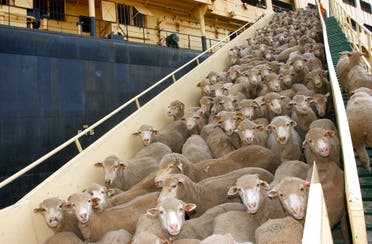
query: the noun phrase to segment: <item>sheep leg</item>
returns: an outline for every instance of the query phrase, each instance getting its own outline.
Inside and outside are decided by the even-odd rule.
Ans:
[[[363,163],[364,167],[367,171],[371,171],[370,161],[365,145],[355,145],[355,149],[359,156],[360,161]]]
[[[349,244],[353,243],[351,241],[350,229],[348,223],[348,219],[346,213],[347,212],[345,212],[341,219],[341,229],[343,236],[344,242],[345,244]]]

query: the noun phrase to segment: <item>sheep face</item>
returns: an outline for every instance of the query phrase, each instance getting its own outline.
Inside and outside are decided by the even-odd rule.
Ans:
[[[184,184],[184,180],[180,175],[176,175],[172,174],[165,177],[162,184],[162,189],[159,195],[158,202],[162,202],[164,199],[169,198],[181,198],[182,200],[182,196],[179,196],[179,193],[182,193],[180,189],[179,191],[179,188],[182,188]]]
[[[239,124],[244,118],[244,117],[241,113],[237,112],[228,112],[222,111],[215,116],[215,117],[217,121],[218,125],[220,125],[224,130],[226,134],[226,135],[230,136],[232,135]]]
[[[309,147],[311,151],[322,157],[328,157],[330,153],[331,146],[330,139],[334,138],[335,134],[336,133],[332,130],[327,130],[319,128],[312,128],[306,135],[305,140],[303,143],[303,147]]]
[[[152,126],[146,125],[142,125],[138,131],[133,133],[133,135],[141,136],[140,137],[144,145],[146,146],[150,144],[151,144],[153,135],[158,135],[159,133],[159,131],[152,128]]]
[[[184,221],[185,212],[189,212],[196,208],[196,205],[191,203],[185,203],[175,198],[168,198],[158,204],[156,208],[149,209],[146,213],[152,216],[158,216],[161,224],[162,229],[169,233],[170,235],[175,236],[179,234],[182,228]]]
[[[168,154],[163,157],[160,163],[158,172],[157,173],[154,180],[155,185],[160,186],[162,186],[162,183],[166,176],[170,174],[174,174],[183,173],[183,168],[182,161],[179,154],[173,153],[172,154]]]
[[[321,117],[324,117],[326,112],[327,106],[328,98],[330,94],[331,93],[328,93],[324,95],[322,94],[318,94],[314,96],[314,103],[317,114]]]
[[[182,118],[185,122],[187,130],[191,130],[197,126],[197,120],[200,119],[200,114],[199,116],[198,112],[186,112]]]
[[[278,197],[283,207],[290,215],[299,220],[305,218],[307,204],[308,192],[309,183],[301,179],[294,177],[286,177],[278,184],[274,188],[268,192],[268,196],[272,198]]]
[[[249,213],[254,214],[257,212],[262,201],[261,194],[261,188],[268,190],[269,188],[269,184],[263,180],[259,179],[258,175],[244,175],[238,179],[236,185],[229,189],[228,193],[229,197],[238,193],[241,198],[244,205]]]
[[[33,209],[34,213],[38,213],[42,214],[47,225],[51,228],[55,228],[60,225],[60,224],[63,219],[64,214],[63,211],[63,207],[64,201],[58,198],[54,197],[53,198],[49,198],[44,200],[44,201],[39,204],[39,208],[37,208]]]
[[[292,100],[286,105],[291,108],[293,107],[295,111],[299,114],[307,114],[312,110],[310,106],[310,104],[315,100],[311,97],[309,97],[302,95],[295,95]]]
[[[264,131],[264,129],[265,129],[263,125],[258,125],[248,120],[245,120],[241,122],[236,130],[243,144],[247,144],[248,145],[253,144],[255,140],[255,130],[257,130],[260,132]]]
[[[68,199],[67,203],[64,205],[65,209],[69,209],[73,211],[75,215],[75,216],[80,223],[84,224],[88,222],[90,218],[90,216],[92,212],[92,202],[91,197],[88,193],[84,192],[82,193],[76,193],[70,196]]]
[[[273,112],[278,115],[282,113],[282,107],[281,102],[282,98],[278,95],[277,97],[273,98],[269,97],[265,97],[265,103],[268,108],[269,109]]]
[[[171,102],[169,106],[168,104],[167,115],[174,118],[175,118],[181,114],[183,114],[184,110],[184,104],[178,100],[174,100],[176,101]]]
[[[287,120],[277,121],[281,123],[274,123],[272,122],[271,124],[267,125],[266,129],[272,133],[273,133],[275,138],[277,142],[283,145],[287,144],[291,134],[291,128],[297,125],[296,122],[290,119],[285,119]]]
[[[259,106],[256,101],[252,100],[242,100],[240,103],[240,112],[245,116],[243,117],[247,118],[251,120],[256,113],[259,108]]]
[[[205,96],[200,99],[200,107],[199,111],[200,115],[204,115],[210,112],[213,102],[213,98],[206,96]]]
[[[92,199],[92,207],[95,209],[102,210],[104,207],[107,201],[107,195],[108,191],[106,187],[98,184],[93,184],[92,186],[82,191],[85,192],[86,192],[90,194]]]
[[[126,166],[125,165],[120,159],[114,156],[110,156],[105,159],[104,162],[98,162],[94,165],[97,167],[101,167],[102,168],[104,172],[104,177],[106,187],[107,186],[111,186],[116,178],[123,172],[120,171],[124,171]]]

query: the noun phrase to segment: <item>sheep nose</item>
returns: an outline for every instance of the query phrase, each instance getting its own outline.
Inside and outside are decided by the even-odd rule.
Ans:
[[[111,183],[111,180],[105,180],[105,185],[109,185],[107,186],[111,185],[112,181]]]
[[[80,214],[80,216],[82,219],[86,219],[87,217],[87,213],[83,213],[85,214]]]
[[[274,111],[278,114],[280,114],[282,112],[281,109],[282,108],[279,108]]]
[[[248,206],[250,208],[256,208],[256,203],[249,203]]]
[[[57,219],[56,217],[53,217],[49,219],[50,224],[51,223],[58,220]]]
[[[92,198],[93,205],[98,205],[100,201],[100,199],[98,198]]]
[[[170,227],[171,230],[174,231],[178,230],[178,225],[176,224],[171,224]]]

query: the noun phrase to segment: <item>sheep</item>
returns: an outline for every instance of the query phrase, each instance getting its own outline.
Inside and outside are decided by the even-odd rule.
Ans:
[[[313,121],[318,119],[315,113],[311,108],[311,104],[314,100],[314,98],[313,97],[309,97],[302,95],[295,95],[292,99],[287,105],[288,107],[292,108],[292,112],[291,117],[297,124],[297,128],[296,126],[297,131],[301,137],[303,139],[309,129],[310,125]]]
[[[313,109],[319,117],[323,117],[325,116],[328,109],[328,107],[332,107],[328,104],[328,102],[330,94],[329,92],[325,94],[314,94],[313,97],[314,101],[313,99],[312,107]]]
[[[108,199],[111,195],[113,191],[111,189],[107,189],[107,187],[100,185],[96,183],[92,183],[89,187],[84,189],[83,192],[85,192],[89,193],[92,197],[92,205],[93,209],[99,212],[107,208],[112,207],[111,203]]]
[[[40,203],[38,208],[33,209],[33,213],[41,214],[44,218],[45,222],[50,229],[55,233],[64,232],[72,232],[80,238],[83,238],[78,227],[78,223],[74,216],[64,210],[63,207],[65,201],[57,197],[52,197],[44,200]]]
[[[184,112],[184,116],[181,119],[185,122],[187,130],[188,130],[190,134],[199,134],[202,128],[206,123],[207,122],[204,116],[200,115],[199,111],[200,107],[188,107],[190,108],[186,108]]]
[[[211,159],[213,158],[212,153],[209,148],[208,145],[204,139],[199,135],[192,135],[192,136],[188,138],[182,148],[182,154],[189,160],[193,163],[196,163],[203,160],[207,159]]]
[[[227,96],[228,94],[228,90],[235,84],[231,82],[219,82],[215,84],[214,84],[212,88],[214,92],[214,96]]]
[[[226,195],[228,186],[234,183],[236,179],[245,174],[251,173],[252,174],[258,173],[262,179],[268,182],[271,182],[273,177],[271,173],[261,168],[251,167],[247,167],[242,169],[236,170],[226,174],[205,179],[197,183],[195,183],[187,176],[180,174],[175,174],[167,175],[162,182],[162,189],[159,196],[159,202],[170,197],[175,197],[186,202],[192,202],[198,206],[198,208],[193,216],[197,217],[204,213],[209,208],[226,202],[228,200]]]
[[[143,179],[145,177],[152,172],[157,171],[159,166],[159,161],[152,157],[148,157],[134,158],[124,162],[117,157],[113,155],[108,157],[102,162],[98,162],[93,165],[103,169],[105,181],[105,185],[109,187],[113,187],[118,188],[122,190],[127,190]]]
[[[280,181],[284,178],[288,176],[296,177],[301,179],[306,180],[307,176],[308,173],[307,173],[310,167],[309,165],[301,161],[295,160],[289,160],[291,161],[286,161],[281,164],[277,169],[275,172],[274,176],[274,180],[271,182],[270,186],[272,187],[280,183]]]
[[[325,71],[321,69],[317,69],[310,72],[305,76],[304,81],[304,82],[309,89],[314,91],[316,93],[326,94],[326,93],[330,92],[330,84],[327,78],[328,71]]]
[[[307,67],[310,72],[313,70],[318,69],[322,69],[323,67],[322,61],[317,57],[315,55],[313,52],[307,52],[302,55],[306,60],[307,58]]]
[[[173,120],[180,120],[184,114],[184,108],[185,106],[181,101],[177,100],[173,100],[168,106],[167,113],[168,116],[173,118]]]
[[[260,106],[258,102],[252,99],[244,99],[239,102],[238,108],[237,110],[241,112],[244,116],[246,118],[252,120],[259,118],[266,117],[266,106]]]
[[[82,241],[77,235],[72,232],[67,232],[63,231],[65,232],[59,232],[48,238],[44,243],[45,244],[67,244],[65,243],[72,244],[82,244],[86,243]]]
[[[268,118],[270,122],[275,116],[284,115],[288,115],[290,114],[290,110],[288,109],[286,105],[290,100],[289,98],[284,96],[280,96],[279,93],[273,92],[269,92],[271,93],[266,94],[264,98],[264,104],[266,105],[267,111],[267,118]]]
[[[69,197],[67,202],[64,206],[64,208],[74,213],[77,220],[79,221],[78,226],[85,240],[94,241],[100,241],[106,232],[121,229],[127,230],[130,234],[134,234],[138,217],[149,208],[155,206],[159,195],[159,193],[150,193],[139,197],[125,204],[107,209],[99,213],[95,213],[92,209],[92,205],[91,196],[87,192],[82,193],[74,193]]]
[[[216,217],[217,216],[227,211],[238,211],[243,212],[244,208],[240,203],[229,203],[221,204],[209,209],[202,215],[196,218],[191,219],[185,222],[184,219],[185,212],[189,213],[196,208],[196,205],[192,203],[186,203],[176,198],[166,198],[158,203],[158,205],[154,208],[148,209],[146,216],[141,216],[136,235],[145,232],[161,237],[173,240],[176,239],[182,239],[186,238],[191,239],[197,239],[201,240],[213,233],[213,222]]]
[[[217,234],[213,234],[208,237],[200,242],[200,244],[214,244],[218,243],[231,244],[253,244],[250,242],[238,242],[235,240],[234,239],[231,234],[223,234],[225,235]],[[190,244],[194,244],[194,243],[188,243]],[[179,244],[182,244],[180,243],[176,242]],[[177,243],[175,242],[174,242],[175,244]],[[196,242],[195,244],[198,244]]]
[[[306,43],[310,43],[315,41],[307,35],[303,35],[300,39],[298,45],[288,48],[283,51],[276,57],[276,61],[281,62],[285,62],[288,60],[289,56],[292,52],[298,52],[303,53],[304,51],[304,46]]]
[[[200,134],[207,143],[211,151],[214,158],[218,158],[222,156],[235,150],[235,148],[232,143],[230,138],[226,135],[222,129],[222,128],[216,126],[212,124],[208,124],[203,127],[201,134]]]
[[[306,162],[310,165],[312,165],[314,161],[321,163],[331,161],[337,162],[341,168],[341,151],[340,142],[336,131],[332,129],[326,129],[322,124],[328,125],[328,120],[323,120],[310,125],[310,129],[306,135],[305,139],[303,142],[302,146],[305,150],[304,151]]]
[[[355,52],[348,54],[349,58],[350,71],[348,72],[346,81],[345,86],[346,90],[350,92],[360,87],[366,87],[370,89],[372,89],[372,75],[368,73],[366,69],[361,65],[360,64],[360,60],[362,56],[362,54],[358,52]]]
[[[160,142],[154,142],[138,151],[133,157],[134,158],[151,157],[155,159],[156,161],[160,162],[160,161],[164,155],[172,152],[172,150],[166,145]]]
[[[292,85],[291,89],[294,90],[296,95],[303,95],[308,96],[312,96],[316,93],[312,90],[311,90],[303,84],[297,83],[296,83]]]
[[[294,120],[291,119],[287,116],[277,116],[272,120],[270,124],[265,127],[270,133],[267,144],[268,144],[268,148],[272,150],[275,155],[279,156],[281,161],[294,160],[299,160],[302,158],[301,147],[301,139],[298,133],[294,128],[297,124]]]
[[[346,213],[345,210],[345,191],[344,184],[343,171],[339,168],[337,163],[332,161],[326,161],[328,162],[318,163],[317,161],[317,166],[320,183],[321,183],[327,209],[330,226],[332,228],[343,218]],[[314,165],[308,171],[308,180],[310,180]]]
[[[211,113],[211,109],[213,102],[213,98],[209,96],[203,96],[200,100],[200,105],[199,114],[203,116],[209,117]]]
[[[258,213],[254,215],[245,212],[239,211],[231,211],[221,214],[215,218],[214,223],[214,229],[213,234],[223,235],[230,234],[233,238],[235,240],[239,242],[250,242],[255,243],[255,231],[261,224],[265,222]]]
[[[303,229],[303,225],[298,221],[288,216],[284,218],[271,219],[266,222],[256,229],[255,234],[255,239],[257,244],[270,244],[274,242],[277,243],[283,243],[300,244],[302,243]]]
[[[220,158],[216,159],[205,160],[195,164],[191,163],[187,158],[180,154],[169,154],[165,156],[160,164],[159,169],[155,178],[155,182],[158,182],[164,178],[167,174],[181,173],[186,175],[195,182],[198,182],[209,177],[216,176],[246,167],[260,167],[273,173],[279,165],[280,162],[270,150],[261,146],[255,145],[248,145],[250,146],[243,147]]]
[[[359,156],[360,161],[363,163],[364,167],[367,171],[371,171],[370,159],[366,150],[366,146],[372,147],[372,126],[370,122],[372,114],[372,96],[362,90],[359,89],[359,93],[357,90],[350,98],[347,104],[346,109],[349,125],[351,135],[354,149],[355,149]]]
[[[154,180],[157,172],[153,172],[147,176],[128,190],[117,194],[113,196],[108,199],[108,204],[112,206],[114,206],[122,204],[132,200],[137,197],[147,193],[158,191],[159,191],[159,188],[154,184]]]
[[[235,111],[235,104],[237,100],[232,96],[230,95],[227,96],[223,95],[220,100],[219,102],[221,106],[222,110],[219,112],[224,111],[232,112]]]
[[[99,242],[89,242],[89,244],[127,244],[131,243],[132,235],[127,231],[123,229],[118,229],[120,230],[116,230],[107,232]]]
[[[211,108],[211,114],[214,115],[215,115],[219,112],[223,110],[222,104],[221,100],[222,102],[222,97],[220,94],[219,96],[215,96],[213,99],[212,107]]]
[[[234,196],[238,193],[248,213],[256,216],[256,221],[261,223],[265,222],[268,218],[277,218],[285,216],[285,213],[278,199],[270,199],[267,195],[266,191],[270,189],[270,185],[265,181],[260,179],[260,177],[256,174],[247,174],[237,179],[235,185],[231,186],[228,191],[228,196]]]
[[[268,123],[268,122],[265,118],[266,122],[266,123],[263,124],[255,123],[255,121],[250,121],[249,119],[245,119],[239,124],[236,130],[240,138],[242,146],[247,145],[259,145],[265,147],[266,147],[267,143],[268,134],[266,130],[265,131],[265,127]]]
[[[209,79],[205,78],[200,82],[196,84],[198,85],[195,85],[200,88],[202,96],[210,96],[214,95],[213,85],[214,85]]]
[[[215,117],[216,121],[217,119],[217,124],[223,128],[226,134],[226,135],[231,136],[238,125],[243,119],[244,121],[244,116],[239,112],[234,112],[220,111]]]
[[[341,87],[345,90],[346,86],[347,75],[349,72],[350,71],[349,58],[348,54],[351,52],[347,51],[342,51],[344,52],[339,52],[339,58],[336,69]]]
[[[308,74],[309,72],[307,65],[306,67],[307,61],[307,59],[300,55],[294,55],[294,56],[288,64],[290,65],[290,72],[292,76],[292,82],[295,83],[299,83],[303,82],[303,81]]]
[[[142,125],[139,130],[133,133],[133,135],[139,136],[145,146],[149,146],[152,143],[156,142],[160,142],[170,147],[173,152],[180,152],[183,145],[189,135],[188,131],[184,122],[180,121],[174,121],[167,124],[167,126],[160,131],[153,129],[153,127],[149,125]]]
[[[278,197],[283,207],[287,213],[296,219],[300,220],[304,219],[306,213],[308,193],[308,189],[310,185],[310,183],[296,177],[292,177],[286,176],[267,193],[270,198]]]

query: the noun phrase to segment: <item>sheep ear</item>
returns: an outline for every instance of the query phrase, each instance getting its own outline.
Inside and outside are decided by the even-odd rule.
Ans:
[[[237,194],[238,192],[238,187],[237,186],[233,186],[229,188],[227,195],[229,196],[233,196]]]
[[[239,120],[241,121],[245,119],[244,115],[240,112],[236,112],[236,117],[235,115],[236,120],[240,121]]]
[[[141,133],[141,131],[137,131],[133,133],[131,134],[133,135],[140,135]]]
[[[266,126],[265,129],[270,132],[273,130],[273,125],[270,124]]]
[[[259,132],[263,132],[265,129],[266,128],[262,125],[257,125],[256,128]]]
[[[304,185],[305,187],[309,188],[311,184],[309,183],[311,182],[306,181]]]
[[[291,101],[287,103],[287,108],[292,108],[294,104],[293,101]]]
[[[124,162],[120,162],[119,165],[120,169],[124,171],[127,166],[126,165]]]
[[[150,131],[156,135],[160,134],[159,133],[159,130],[154,129],[150,129],[152,130]]]
[[[307,144],[307,140],[304,140],[302,144],[302,148],[306,148]]]
[[[158,216],[159,213],[157,208],[150,208],[152,209],[148,209],[146,212],[146,214],[154,217]]]
[[[333,138],[335,136],[335,132],[332,130],[327,130],[325,136],[330,137],[328,138]]]
[[[178,160],[177,167],[182,173],[183,171],[183,166],[182,162]]]
[[[46,211],[46,209],[42,208],[34,208],[33,211],[35,213],[41,213]]]
[[[275,189],[270,190],[268,193],[267,193],[270,198],[274,198],[278,196],[278,191]]]
[[[308,97],[304,100],[309,103],[313,103],[314,102],[314,98],[312,97]]]
[[[218,113],[216,116],[215,114],[215,118],[217,121],[218,123],[221,119],[221,117]]]
[[[103,167],[103,163],[102,162],[98,162],[93,165],[96,167]]]
[[[199,83],[201,82],[197,83],[196,87],[197,85],[197,87],[201,87],[201,83]]]
[[[270,188],[270,186],[266,181],[260,180],[260,186],[264,188],[262,189],[269,190]]]
[[[63,204],[63,210],[68,212],[71,213],[72,213],[72,209],[73,209],[71,204],[70,203],[67,203]]]
[[[196,208],[196,204],[191,203],[187,203],[184,205],[185,211],[186,213],[190,213],[192,211]]]
[[[291,126],[293,127],[297,126],[297,123],[293,120],[291,120],[290,123]]]

